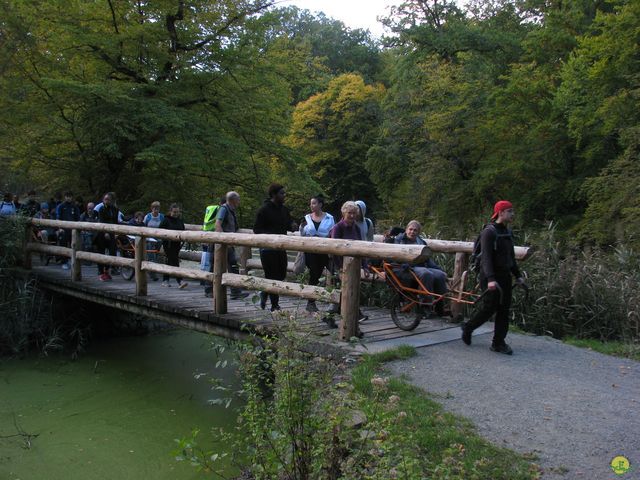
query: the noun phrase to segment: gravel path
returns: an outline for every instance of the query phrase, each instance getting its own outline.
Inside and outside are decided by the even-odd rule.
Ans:
[[[406,374],[412,383],[423,388],[448,410],[472,419],[481,435],[497,445],[536,455],[536,462],[544,469],[543,479],[581,480],[602,479],[640,479],[640,363],[609,356],[563,344],[550,338],[510,334],[507,340],[514,350],[512,357],[489,351],[491,335],[473,336],[473,346],[469,347],[459,341],[418,349],[419,355],[408,360],[390,363],[389,368],[396,374]],[[630,461],[632,470],[617,477],[610,468],[610,462],[616,455],[625,455]]]

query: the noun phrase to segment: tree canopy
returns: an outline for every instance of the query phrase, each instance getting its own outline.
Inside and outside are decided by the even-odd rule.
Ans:
[[[243,197],[243,222],[248,224],[270,181],[287,183],[292,207],[301,215],[311,194],[325,192],[334,211],[346,199],[361,198],[371,204],[378,222],[389,226],[418,217],[433,232],[470,239],[496,200],[508,198],[516,205],[521,223],[535,226],[554,220],[572,241],[605,245],[620,242],[638,244],[638,149],[639,113],[638,105],[640,4],[626,0],[582,0],[571,2],[528,0],[474,0],[463,8],[451,1],[407,0],[391,10],[384,22],[392,34],[378,42],[366,30],[350,29],[337,20],[292,7],[280,8],[271,0],[173,0],[35,1],[0,0],[2,48],[0,52],[0,140],[7,171],[2,190],[33,187],[46,191],[70,188],[90,198],[113,189],[127,209],[141,208],[154,199],[182,202],[195,215],[227,189],[237,189]]]

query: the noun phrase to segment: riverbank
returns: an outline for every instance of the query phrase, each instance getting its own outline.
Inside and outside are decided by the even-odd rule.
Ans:
[[[613,357],[565,344],[547,337],[509,334],[509,342],[516,353],[511,357],[489,352],[490,335],[475,336],[470,348],[460,341],[419,349],[416,357],[388,364],[390,371],[397,375],[404,375],[414,385],[426,391],[448,411],[469,418],[477,427],[477,432],[495,444],[512,449],[539,463],[546,479],[574,480],[593,478],[613,478],[609,463],[616,455],[625,455],[636,468],[639,464],[640,439],[637,434],[640,428],[640,362]]]

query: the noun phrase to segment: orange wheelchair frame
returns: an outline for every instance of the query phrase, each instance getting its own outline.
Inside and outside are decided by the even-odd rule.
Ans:
[[[458,284],[444,294],[439,294],[429,291],[413,270],[409,269],[412,279],[416,283],[417,287],[405,285],[392,269],[399,265],[383,261],[381,266],[370,266],[370,270],[376,275],[385,279],[387,284],[394,290],[394,296],[391,302],[390,311],[393,322],[401,329],[409,331],[415,329],[420,323],[425,312],[425,308],[430,311],[438,302],[450,302],[467,305],[474,305],[483,296],[481,294],[464,290],[464,281],[467,275],[463,275]]]
[[[124,258],[128,258],[135,259],[135,238],[132,238],[126,235],[116,235],[116,247]],[[121,267],[120,272],[122,276],[125,280],[130,280],[134,277],[135,271],[132,267]],[[146,250],[146,253],[156,254],[160,252],[160,248],[156,249],[150,249]],[[144,240],[148,242],[148,239]]]

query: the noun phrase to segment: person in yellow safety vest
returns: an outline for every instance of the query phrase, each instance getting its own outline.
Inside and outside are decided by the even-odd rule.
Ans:
[[[226,202],[226,195],[221,198],[219,203],[210,205],[206,207],[203,222],[203,231],[215,231],[216,223],[219,211],[219,210]],[[201,271],[212,272],[213,270],[213,249],[213,245],[207,244],[202,244]],[[212,296],[213,289],[212,284],[203,281],[205,296],[210,297]]]

